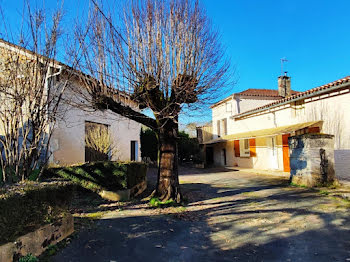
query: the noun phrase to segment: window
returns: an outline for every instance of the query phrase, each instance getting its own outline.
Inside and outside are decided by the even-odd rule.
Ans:
[[[227,118],[224,119],[218,120],[217,121],[217,134],[219,137],[223,135],[227,135]]]
[[[223,135],[227,135],[227,118],[220,120],[222,121],[223,131]]]
[[[221,133],[220,128],[220,120],[217,120],[217,134],[220,138]]]
[[[130,150],[131,154],[130,160],[133,161],[137,161],[138,159],[138,141],[131,141],[131,152]]]
[[[250,157],[250,156],[249,139],[241,139],[243,140],[239,140],[240,156],[241,157]]]

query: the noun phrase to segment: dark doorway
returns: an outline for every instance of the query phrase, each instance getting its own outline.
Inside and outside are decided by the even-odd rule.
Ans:
[[[107,142],[109,135],[108,125],[92,122],[85,121],[85,162],[104,161],[108,160],[109,156],[105,149],[106,147],[105,145],[101,146],[101,144],[109,143]]]
[[[226,158],[226,149],[222,149],[222,151],[223,165],[226,166],[227,165]]]
[[[130,153],[131,151],[131,158],[130,156],[131,161],[137,161],[138,155],[138,145],[137,141],[131,141],[131,148]]]
[[[213,147],[206,147],[206,165],[211,166],[209,165],[213,165],[214,161]]]

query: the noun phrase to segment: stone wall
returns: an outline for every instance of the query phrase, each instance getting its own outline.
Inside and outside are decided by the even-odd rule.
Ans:
[[[48,247],[48,246],[53,245],[64,239],[70,235],[74,232],[74,223],[73,218],[71,214],[68,214],[60,220],[42,227],[33,232],[27,234],[16,239],[16,241],[5,244],[0,246],[0,262],[8,262],[17,261],[21,257],[30,254],[37,256],[41,255]]]
[[[290,137],[289,139],[291,176],[290,177],[291,182],[295,184],[308,186],[310,187],[328,185],[333,183],[335,179],[334,160],[334,144],[333,135],[321,134],[305,134],[303,135]]]
[[[338,179],[342,181],[350,181],[350,150],[345,150],[341,149],[339,150],[335,150],[334,154],[335,160],[335,166],[337,180]]]

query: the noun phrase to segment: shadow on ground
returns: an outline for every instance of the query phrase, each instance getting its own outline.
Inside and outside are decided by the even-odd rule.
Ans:
[[[231,181],[225,176],[220,177],[220,173],[216,173],[218,182],[196,183],[196,173],[192,183],[188,181],[182,185],[182,190],[189,198],[190,202],[185,209],[153,210],[145,206],[127,205],[122,212],[114,210],[104,219],[98,220],[93,228],[82,230],[76,237],[71,244],[54,257],[52,261],[218,261],[350,261],[350,229],[349,202],[325,196],[316,191],[287,186],[285,180],[273,179],[242,175],[232,174]]]

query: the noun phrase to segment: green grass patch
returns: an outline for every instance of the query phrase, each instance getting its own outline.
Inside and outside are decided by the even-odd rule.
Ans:
[[[176,211],[177,213],[181,213],[186,211],[186,207],[182,206],[181,206],[177,208]]]
[[[330,192],[325,190],[321,190],[318,192],[322,195],[326,195],[325,196],[329,195]]]
[[[84,213],[82,214],[74,215],[74,217],[86,218],[94,220],[97,220],[101,218],[106,212],[102,211],[97,211],[99,212],[89,213]]]
[[[46,251],[48,256],[52,256],[54,255],[59,251],[59,247],[56,245],[49,245]]]
[[[250,191],[248,192],[244,192],[240,194],[244,196],[246,197],[255,198],[260,198],[261,196],[259,192],[255,191]]]
[[[161,201],[157,198],[153,197],[155,198],[151,198],[149,204],[151,207],[162,208],[178,206],[178,204],[173,200]]]
[[[305,185],[301,185],[297,184],[291,182],[289,185],[293,187],[306,188],[307,188],[309,187]]]
[[[37,262],[39,261],[38,258],[31,254],[29,254],[25,256],[20,258],[18,261],[21,262]]]

